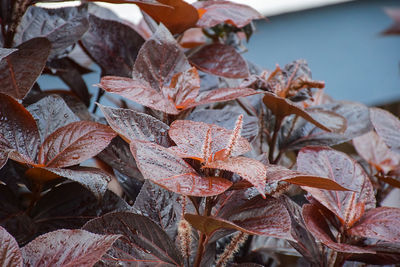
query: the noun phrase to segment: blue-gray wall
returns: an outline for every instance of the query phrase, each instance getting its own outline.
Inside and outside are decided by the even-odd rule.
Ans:
[[[378,34],[392,23],[391,19],[382,11],[384,7],[400,7],[400,0],[364,0],[293,13],[271,17],[268,22],[260,21],[256,24],[257,30],[247,46],[249,50],[244,56],[250,60],[263,67],[271,69],[277,64],[283,67],[286,63],[302,57],[307,60],[316,80],[324,80],[326,84],[326,92],[336,99],[357,101],[369,104],[378,104],[400,100],[400,37],[383,37]]]

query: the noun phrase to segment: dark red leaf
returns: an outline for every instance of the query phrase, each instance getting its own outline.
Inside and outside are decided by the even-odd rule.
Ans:
[[[99,18],[93,15],[89,15],[89,30],[84,35],[81,40],[82,44],[91,57],[102,69],[102,75],[117,75],[127,77],[131,77],[134,63],[140,48],[144,44],[144,39],[134,30],[130,27],[117,21],[107,20]]]
[[[219,76],[230,78],[244,78],[248,77],[249,73],[248,67],[246,62],[238,52],[232,46],[216,43],[214,44],[210,44],[203,47],[189,58],[191,63],[195,66],[202,71]]]
[[[201,160],[203,157],[202,150],[208,129],[211,129],[211,137],[212,141],[211,148],[211,153],[213,154],[224,149],[228,146],[232,131],[215,125],[201,122],[197,122],[186,120],[176,120],[170,125],[169,135],[172,140],[176,143],[177,147],[172,147],[172,150],[179,153],[179,155],[183,157],[194,158]],[[245,138],[240,137],[236,145],[233,147],[232,156],[237,156],[245,153],[251,150],[251,146]]]
[[[4,58],[18,50],[19,49],[13,48],[0,48],[0,61]]]
[[[333,102],[335,103],[326,104],[319,106],[317,110],[321,110],[335,113],[343,117],[347,121],[346,125],[346,129],[343,133],[335,131],[333,132],[327,132],[316,127],[315,125],[304,120],[297,120],[298,124],[294,128],[290,137],[280,144],[281,148],[297,150],[308,145],[323,145],[330,146],[342,143],[350,140],[356,137],[371,131],[372,127],[369,117],[369,111],[368,107],[360,103],[344,102]],[[341,126],[335,122],[339,122],[340,118],[334,119],[334,125],[332,125],[332,120],[322,121],[328,128],[337,129]],[[315,117],[315,112],[313,112],[312,116]],[[320,116],[322,120],[324,116]]]
[[[156,91],[160,92],[164,86],[168,86],[174,74],[182,72],[190,68],[190,66],[182,49],[168,30],[161,24],[151,38],[147,40],[140,50],[134,66],[133,78],[141,81],[145,81]]]
[[[265,198],[266,175],[267,170],[265,165],[255,159],[243,157],[229,157],[228,159],[222,160],[213,161],[205,164],[204,167],[207,168],[219,169],[228,171],[236,173],[240,175],[244,179],[248,181],[255,186],[262,196],[263,195]]]
[[[10,235],[4,228],[0,226],[0,264],[1,266],[14,267],[21,267],[23,266],[23,262],[22,255],[17,242],[16,241],[13,236]]]
[[[400,120],[395,116],[389,112],[382,109],[376,108],[370,108],[370,115],[371,121],[377,133],[383,140],[389,148],[395,152],[400,154]]]
[[[400,156],[390,150],[380,137],[373,131],[353,139],[353,144],[359,155],[378,170],[387,173],[390,171],[395,169],[400,163]]]
[[[367,175],[364,171],[362,167],[346,154],[326,147],[307,147],[300,150],[297,159],[298,170],[302,172],[323,177],[328,177],[340,185],[354,191],[338,191],[324,190],[303,186],[302,188],[308,192],[323,205],[335,214],[346,228],[350,228],[362,214],[363,210],[360,215],[360,209],[365,206],[365,211],[375,207],[375,197],[372,185]]]
[[[42,142],[52,133],[59,128],[73,122],[79,121],[79,119],[71,110],[65,102],[60,96],[56,95],[50,95],[31,105],[26,108],[31,113],[37,124],[41,139]]]
[[[193,214],[185,213],[184,217],[193,227],[210,237],[212,235],[218,230],[223,229],[229,229],[241,231],[250,234],[256,234],[254,233],[223,219],[210,216],[204,216]]]
[[[379,208],[372,209],[366,212],[362,218],[351,228],[348,231],[349,234],[363,237],[367,238],[371,238],[383,240],[391,242],[400,242],[400,230],[398,226],[400,222],[400,209],[396,208],[386,207],[377,207]]]
[[[332,130],[328,128],[315,119],[305,110],[295,105],[289,100],[278,96],[272,93],[266,92],[263,99],[264,104],[268,107],[275,116],[281,120],[285,117],[294,114],[301,117],[317,126],[322,129],[326,131],[331,132]]]
[[[102,234],[109,233],[121,234],[124,236],[116,241],[111,249],[107,253],[103,260],[110,265],[114,265],[120,262],[125,262],[132,264],[151,266],[183,266],[183,263],[180,252],[176,247],[173,242],[163,230],[158,225],[148,218],[141,215],[128,212],[119,212],[115,213],[110,213],[90,221],[82,228],[92,232]]]
[[[0,93],[0,168],[6,163],[9,151],[15,151],[19,155],[15,155],[14,159],[23,158],[22,162],[34,162],[40,142],[40,138],[36,123],[31,114],[20,104],[10,96]]]
[[[216,177],[202,177],[188,164],[168,149],[153,143],[137,140],[131,143],[131,150],[134,156],[138,166],[145,179],[148,179],[161,186],[169,190],[180,194],[194,196],[210,196],[217,195],[227,190],[232,184],[231,182],[225,179]]]
[[[261,14],[252,8],[248,6],[227,1],[205,1],[203,2],[196,2],[194,5],[198,10],[200,17],[199,21],[197,22],[197,26],[202,27],[212,27],[216,25],[224,22],[235,26],[241,28],[250,23],[252,20],[265,18]]]
[[[88,189],[99,199],[106,193],[108,183],[110,182],[112,178],[110,175],[99,169],[90,167],[78,167],[80,168],[72,169],[50,168],[39,168],[52,173],[60,177],[64,177],[70,180],[75,181],[79,183]]]
[[[201,28],[190,28],[184,32],[179,42],[182,47],[185,48],[192,48],[205,44],[207,41],[207,39],[203,32]]]
[[[72,166],[80,163],[96,155],[104,149],[116,135],[114,131],[108,126],[98,123],[85,121],[71,123],[58,129],[46,138],[40,149],[38,157],[38,163],[53,168]]]
[[[24,260],[24,265],[31,266],[93,266],[107,251],[117,239],[121,237],[121,235],[100,235],[91,233],[84,230],[63,230],[65,229],[47,233],[38,237],[21,249]]]
[[[118,108],[114,108],[103,106],[98,104],[110,126],[123,138],[128,142],[131,142],[135,140],[138,140],[154,142],[160,145],[164,146],[168,146],[169,144],[167,133],[169,126],[157,119],[147,114],[138,112],[134,110]]]
[[[162,23],[174,34],[183,32],[187,29],[191,28],[195,26],[198,19],[198,14],[196,8],[182,0],[158,0],[157,2],[167,6],[162,6],[150,5],[143,3],[136,3],[139,7],[149,15],[158,23]]]
[[[53,57],[64,52],[66,48],[76,43],[87,30],[88,28],[87,9],[84,5],[76,7],[50,8],[44,8],[36,6],[30,6],[22,18],[16,30],[16,33],[13,40],[15,46],[34,38],[39,37],[44,37],[51,42],[51,48],[50,57]]]
[[[45,38],[35,38],[27,41],[28,42],[23,43],[17,47],[18,50],[4,58],[0,62],[0,81],[1,85],[0,92],[11,96],[18,99],[23,99],[29,91],[41,73],[44,67],[51,49],[51,43]]]
[[[173,240],[176,238],[179,222],[181,218],[182,212],[181,196],[170,191],[166,190],[147,180],[143,185],[132,208],[134,213],[140,214],[149,218],[160,226],[168,235]],[[188,209],[186,205],[186,212]]]
[[[309,175],[309,174],[291,170],[279,165],[268,164],[266,167],[266,179],[267,183],[272,183],[281,181],[285,181],[289,183],[298,185],[330,190],[348,191],[348,189],[342,186],[333,180],[328,178],[313,175]]]
[[[375,254],[374,250],[364,249],[364,248],[351,245],[344,243],[338,243],[333,236],[326,221],[316,206],[312,204],[303,204],[303,210],[302,214],[307,228],[313,235],[317,239],[330,248],[337,251],[347,253],[370,253]]]

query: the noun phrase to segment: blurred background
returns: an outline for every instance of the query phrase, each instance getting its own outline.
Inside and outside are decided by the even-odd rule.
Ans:
[[[400,101],[400,36],[382,36],[381,32],[390,26],[393,22],[383,9],[387,8],[400,7],[400,0],[356,0],[352,1],[332,0],[235,0],[234,2],[250,5],[255,8],[269,19],[256,21],[256,30],[247,46],[248,50],[243,56],[263,68],[272,69],[278,64],[282,67],[286,64],[297,59],[307,59],[315,80],[322,80],[326,82],[326,92],[335,99],[356,101],[375,106]],[[135,5],[107,5],[123,18],[135,23],[139,22],[141,15]],[[39,79],[39,83],[42,88],[68,88],[61,81],[53,77],[48,77]],[[97,73],[87,74],[85,78],[89,86],[99,82],[99,74],[97,69]],[[97,93],[97,88],[91,87],[93,94]]]

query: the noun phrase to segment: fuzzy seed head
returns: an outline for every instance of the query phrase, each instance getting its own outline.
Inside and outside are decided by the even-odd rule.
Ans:
[[[242,232],[238,232],[232,239],[231,241],[226,247],[223,253],[219,255],[217,260],[216,263],[216,267],[223,267],[233,258],[234,254],[238,252],[240,248],[248,238],[248,234]]]
[[[192,242],[192,238],[191,234],[192,232],[192,228],[188,221],[184,219],[180,219],[182,220],[179,222],[178,231],[178,238],[180,243],[180,247],[182,255],[185,259],[190,257],[190,252]]]
[[[235,124],[235,127],[230,137],[230,142],[229,140],[228,146],[225,153],[225,157],[228,158],[232,153],[233,148],[234,148],[238,141],[239,140],[242,127],[243,120],[243,116],[241,113],[238,118]]]

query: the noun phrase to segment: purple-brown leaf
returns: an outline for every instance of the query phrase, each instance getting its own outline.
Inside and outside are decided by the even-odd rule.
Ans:
[[[100,235],[91,233],[84,230],[65,230],[63,229],[52,232],[50,232],[36,238],[21,249],[24,260],[24,265],[29,266],[78,266],[87,267],[92,266],[109,250],[112,245],[121,235]]]
[[[231,182],[225,179],[216,177],[202,177],[188,164],[182,159],[168,149],[160,146],[156,144],[144,141],[137,140],[131,143],[131,151],[134,156],[138,166],[145,179],[149,179],[162,187],[179,194],[194,196],[210,196],[217,195],[227,190],[232,184]]]
[[[214,44],[210,44],[203,47],[189,58],[191,63],[195,66],[202,71],[219,76],[230,78],[244,78],[248,77],[249,73],[248,67],[246,62],[243,58],[232,46],[216,43]]]
[[[118,212],[114,213],[110,213],[90,221],[84,225],[83,229],[100,234],[121,234],[124,236],[116,241],[111,249],[107,253],[103,260],[109,265],[113,266],[119,262],[125,262],[131,264],[135,264],[139,266],[183,266],[182,259],[179,251],[176,247],[173,242],[163,230],[155,223],[147,217],[129,212]]]
[[[396,208],[388,207],[377,207],[379,208],[372,209],[366,212],[362,218],[351,228],[348,231],[349,234],[363,237],[367,238],[371,238],[383,240],[391,242],[400,242],[400,230],[398,226],[400,222],[400,209]]]
[[[364,211],[375,207],[375,197],[372,185],[367,175],[359,164],[347,155],[341,152],[325,147],[305,147],[299,153],[297,159],[298,170],[302,172],[323,177],[327,177],[344,187],[354,191],[339,191],[323,190],[305,186],[301,187],[308,192],[323,205],[335,214],[346,228],[350,228],[360,217]]]
[[[50,52],[51,46],[50,42],[45,38],[40,37],[28,40],[17,47],[18,50],[12,53],[0,61],[0,85],[1,83],[0,93],[4,93],[18,99],[23,99],[29,91],[41,73],[45,65]]]
[[[395,116],[389,112],[382,109],[376,108],[370,108],[370,115],[371,121],[377,133],[383,140],[388,147],[395,152],[400,154],[400,120]]]
[[[317,239],[330,248],[337,251],[347,253],[370,253],[375,254],[374,250],[370,250],[355,246],[344,243],[338,243],[335,239],[332,233],[329,228],[329,226],[325,219],[320,212],[317,206],[310,204],[304,204],[303,207],[303,211],[302,213],[305,224],[307,228],[313,235]]]
[[[157,119],[147,114],[128,109],[116,108],[109,107],[98,104],[110,126],[124,139],[129,142],[136,140],[148,141],[156,143],[163,146],[168,146],[168,140],[167,133],[169,129],[169,126]]]
[[[23,266],[23,262],[22,255],[17,242],[16,241],[13,236],[8,233],[4,228],[0,226],[0,264],[1,266],[14,267],[21,267]]]
[[[204,28],[212,27],[224,22],[235,26],[241,28],[249,24],[252,20],[265,18],[261,14],[252,8],[248,6],[227,1],[205,1],[203,2],[197,2],[193,5],[197,8],[200,15],[200,18],[197,23],[197,27],[206,27]]]
[[[98,123],[86,121],[81,121],[79,122],[74,122],[60,128],[47,137],[40,149],[38,159],[38,163],[47,166],[45,167],[55,168],[66,167],[78,164],[96,155],[106,147],[116,135],[114,131],[108,126]]]

